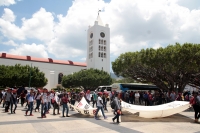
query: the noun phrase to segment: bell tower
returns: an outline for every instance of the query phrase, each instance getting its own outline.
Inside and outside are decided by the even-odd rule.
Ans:
[[[110,73],[110,29],[108,24],[106,24],[104,25],[100,17],[99,13],[98,11],[98,15],[96,21],[95,21],[93,26],[89,26],[88,30],[87,31],[87,69],[92,68],[102,70],[108,72],[109,75]]]

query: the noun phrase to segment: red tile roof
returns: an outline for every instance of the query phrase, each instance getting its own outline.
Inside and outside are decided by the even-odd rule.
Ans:
[[[60,64],[69,65],[80,66],[85,67],[87,66],[86,63],[75,62],[68,60],[69,61],[59,60],[54,60],[50,58],[38,58],[29,56],[13,55],[5,53],[0,53],[0,58],[12,59],[17,60],[23,60],[27,61],[40,62],[47,63]]]

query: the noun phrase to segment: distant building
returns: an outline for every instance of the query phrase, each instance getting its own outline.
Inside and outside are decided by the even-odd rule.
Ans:
[[[110,30],[108,24],[104,26],[101,20],[99,14],[97,18],[97,19],[92,27],[89,27],[87,34],[87,64],[85,63],[75,62],[68,60],[67,61],[61,60],[56,60],[49,58],[37,58],[29,56],[25,56],[13,55],[5,53],[0,53],[0,65],[13,65],[17,64],[34,66],[39,68],[41,70],[40,71],[44,72],[47,79],[48,79],[48,83],[45,87],[50,90],[50,89],[54,88],[59,84],[61,83],[62,77],[64,75],[68,75],[81,70],[86,69],[93,68],[106,71],[110,74]]]

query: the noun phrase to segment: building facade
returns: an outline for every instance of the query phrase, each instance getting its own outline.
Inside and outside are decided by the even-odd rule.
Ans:
[[[86,69],[92,68],[107,71],[110,75],[110,29],[108,24],[104,25],[103,24],[99,15],[98,16],[96,22],[95,20],[94,26],[90,27],[89,28],[87,32],[87,54],[86,59],[87,65],[86,63],[74,62],[70,61],[54,60],[50,58],[37,58],[29,56],[25,56],[13,55],[5,53],[0,53],[0,65],[13,65],[17,64],[34,66],[39,68],[40,70],[41,71],[45,73],[45,77],[48,79],[48,83],[45,87],[45,88],[50,89],[54,88],[59,84],[61,84],[62,76],[72,74],[81,70]]]

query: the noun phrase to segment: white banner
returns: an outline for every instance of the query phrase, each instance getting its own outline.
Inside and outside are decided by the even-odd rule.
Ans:
[[[121,104],[121,108],[122,106],[123,110],[125,110],[131,113],[138,113],[139,115],[139,117],[148,118],[154,118],[165,117],[170,116],[174,114],[179,113],[189,108],[190,106],[189,102],[183,101],[176,101],[165,104],[153,106],[145,106],[133,105],[122,101]]]
[[[84,115],[90,115],[94,116],[96,113],[97,108],[94,108],[88,104],[84,97],[83,97],[79,103],[75,106],[74,106],[70,104],[71,107],[77,112]],[[102,116],[100,114],[102,113],[99,113],[98,112],[98,116]],[[98,111],[100,112],[100,110]]]

